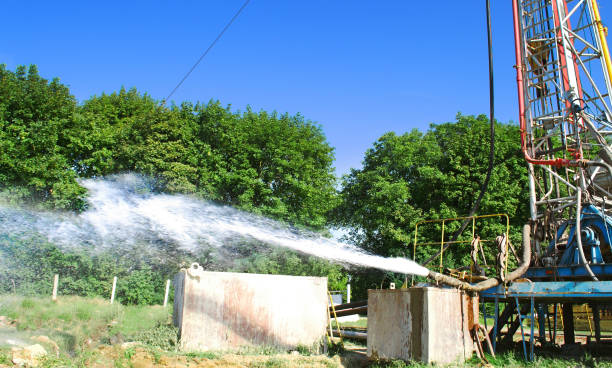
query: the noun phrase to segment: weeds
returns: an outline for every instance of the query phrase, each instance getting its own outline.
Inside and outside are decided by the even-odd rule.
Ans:
[[[0,364],[8,364],[6,365],[12,364],[11,359],[8,353],[9,352],[1,351],[0,352]]]
[[[167,323],[159,323],[156,327],[146,330],[134,335],[133,339],[151,347],[167,351],[173,351],[177,349],[178,343],[178,329],[175,327]]]
[[[216,359],[220,357],[220,354],[215,352],[191,352],[184,355],[192,359],[197,358],[203,358],[213,360],[211,359]]]

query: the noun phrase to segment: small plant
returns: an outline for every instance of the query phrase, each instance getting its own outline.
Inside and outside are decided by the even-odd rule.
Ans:
[[[171,325],[164,323],[160,323],[152,329],[143,331],[133,337],[134,339],[143,343],[151,347],[162,349],[160,350],[171,351],[176,350],[178,343],[178,329]]]
[[[186,356],[193,359],[194,358],[203,358],[213,360],[211,359],[216,359],[220,356],[219,355],[218,353],[210,352],[200,352],[194,353],[196,352],[189,352],[191,353],[187,353]]]
[[[0,364],[8,364],[6,365],[12,364],[11,359],[8,354],[7,352],[1,351],[0,352]]]
[[[305,345],[299,344],[296,348],[296,350],[301,354],[299,355],[308,356],[312,355],[313,350],[314,349]]]
[[[134,356],[135,352],[133,348],[129,348],[124,351],[124,357],[129,360],[130,359]]]
[[[31,299],[24,299],[21,303],[21,308],[25,309],[27,309],[25,310],[34,308],[35,304],[35,302]]]
[[[76,312],[76,316],[79,320],[83,321],[87,321],[91,320],[92,316],[92,310],[86,307],[79,307]]]
[[[336,343],[331,341],[329,342],[328,343],[328,355],[330,356],[339,355],[343,354],[346,351],[342,342],[340,342]]]

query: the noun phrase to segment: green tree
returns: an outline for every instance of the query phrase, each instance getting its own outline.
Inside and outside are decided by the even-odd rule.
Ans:
[[[55,79],[50,82],[40,77],[36,66],[32,65],[28,70],[23,66],[18,67],[15,72],[8,71],[4,65],[0,65],[0,186],[5,198],[23,200],[35,203],[44,203],[54,208],[71,209],[80,209],[84,205],[82,200],[85,190],[76,183],[76,174],[66,157],[67,132],[73,128],[77,101],[70,94],[68,88]]]
[[[402,135],[391,133],[384,134],[365,155],[362,168],[353,170],[343,178],[340,205],[335,209],[334,218],[337,225],[351,229],[348,239],[370,251],[387,256],[402,256],[411,258],[415,224],[422,220],[460,217],[468,214],[485,178],[488,162],[489,125],[487,116],[465,116],[458,114],[456,122],[433,125],[425,134],[415,130]],[[512,227],[512,238],[516,245],[520,240],[520,227],[528,218],[528,199],[526,166],[520,152],[519,129],[514,125],[496,123],[496,138],[494,168],[488,189],[481,203],[478,214],[506,213],[510,216]],[[467,248],[451,247],[444,258],[452,266],[466,265],[469,253]],[[491,222],[479,230],[488,236],[501,233],[504,228],[502,224]],[[416,258],[421,261],[437,251],[437,247],[422,247],[417,250]],[[422,229],[429,240],[440,240],[440,227],[434,227],[428,230]],[[458,228],[460,223],[456,221],[446,229],[446,240]]]
[[[197,134],[202,148],[199,167],[206,168],[201,176],[207,179],[213,186],[212,198],[237,207],[294,223],[320,229],[327,223],[326,214],[333,204],[335,197],[333,166],[333,149],[328,144],[320,127],[306,120],[300,115],[293,116],[262,112],[256,113],[248,109],[243,114],[231,113],[230,108],[222,108],[217,101],[197,108],[199,129]]]

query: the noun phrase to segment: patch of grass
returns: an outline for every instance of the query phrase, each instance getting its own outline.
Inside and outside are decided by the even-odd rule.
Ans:
[[[269,356],[284,353],[286,353],[286,351],[277,347],[271,346],[246,346],[242,347],[236,351],[236,354],[243,355],[265,355]]]
[[[306,356],[308,356],[312,355],[313,351],[313,348],[305,345],[299,344],[296,349],[300,354],[301,355]]]
[[[376,360],[368,367],[373,368],[395,368],[418,367],[429,367],[425,364],[420,362],[405,362],[401,360]]]
[[[360,317],[360,319],[356,321],[352,321],[340,322],[340,326],[344,328],[367,328],[367,317]],[[334,325],[335,327],[335,322]]]
[[[52,302],[50,297],[39,298],[35,297],[25,297],[10,295],[3,295],[0,299],[0,314],[16,321],[16,326],[19,331],[30,331],[46,335],[58,343],[62,352],[72,355],[84,351],[89,341],[98,341],[105,336],[112,336],[119,334],[128,338],[141,337],[150,337],[147,343],[164,349],[176,344],[176,331],[169,327],[159,328],[169,322],[170,314],[167,308],[152,306],[125,306],[118,304],[110,305],[108,301],[100,298],[87,298],[67,296],[60,296],[56,302]]]
[[[263,362],[253,362],[248,366],[251,368],[280,368],[291,367],[291,362],[288,361],[284,359],[277,357],[272,357]]]
[[[86,304],[84,305],[78,306],[76,309],[76,316],[78,320],[83,321],[90,321],[93,315],[92,305],[88,305]]]
[[[60,367],[68,367],[73,366],[69,357],[57,357],[51,354],[49,354],[41,359],[40,362],[39,367],[45,368]]]
[[[167,323],[159,323],[157,326],[151,329],[145,330],[133,335],[133,339],[151,347],[167,351],[172,351],[177,349],[178,343],[178,329],[172,325]]]
[[[33,300],[29,299],[23,299],[20,306],[21,306],[22,309],[30,309],[34,308],[35,304]]]
[[[112,335],[119,333],[120,334],[127,337],[132,337],[146,330],[151,330],[164,323],[168,323],[170,318],[169,310],[160,306],[121,306],[120,311],[117,311],[114,321],[120,322],[113,325],[110,331]]]
[[[8,351],[1,351],[0,349],[0,364],[5,364],[7,365],[12,364],[11,359],[11,358]]]
[[[186,356],[193,359],[194,358],[203,358],[212,360],[218,358],[222,355],[221,354],[214,352],[189,352],[191,353],[186,353],[185,356]]]

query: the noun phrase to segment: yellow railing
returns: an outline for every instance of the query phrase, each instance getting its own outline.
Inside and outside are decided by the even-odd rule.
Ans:
[[[463,244],[467,243],[471,244],[476,235],[476,221],[481,219],[498,217],[505,218],[506,226],[506,250],[505,248],[506,255],[508,255],[509,237],[510,227],[509,222],[509,218],[507,214],[490,214],[488,215],[472,216],[430,220],[419,221],[415,226],[413,250],[413,258],[416,262],[416,248],[418,244],[419,246],[426,245],[440,245],[439,266],[439,272],[443,272],[443,260],[445,244]],[[445,241],[445,236],[446,224],[455,221],[471,220],[472,224],[471,229],[472,235],[472,239],[466,240]],[[417,243],[419,225],[430,224],[432,223],[441,223],[441,237],[440,241]],[[493,240],[481,239],[480,243],[492,242]],[[506,259],[504,272],[507,276],[507,267],[508,263]]]

